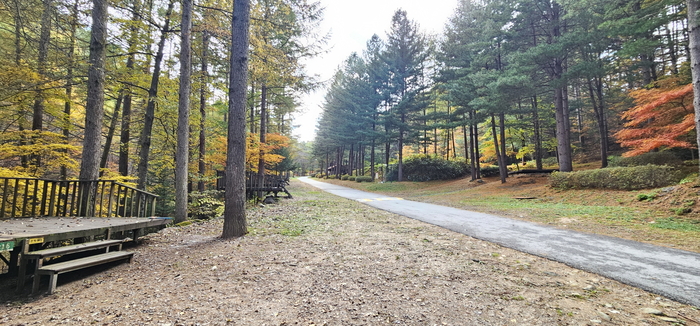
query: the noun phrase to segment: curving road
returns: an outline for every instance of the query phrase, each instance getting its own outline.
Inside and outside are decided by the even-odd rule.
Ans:
[[[358,201],[369,206],[432,224],[479,239],[499,244],[503,246],[563,263],[576,268],[601,275],[700,308],[700,254],[696,253],[611,237],[559,229],[547,226],[486,214],[431,204],[412,201],[362,191],[317,181],[307,178],[298,178],[303,182],[338,196]]]

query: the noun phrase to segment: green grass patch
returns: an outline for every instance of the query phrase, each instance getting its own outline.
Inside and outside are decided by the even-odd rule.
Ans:
[[[591,218],[607,224],[618,224],[622,222],[632,223],[641,219],[650,218],[654,216],[650,210],[641,210],[628,207],[589,205],[550,202],[538,200],[520,201],[505,197],[475,197],[460,201],[460,203],[467,205],[513,212],[526,212],[531,215],[542,218],[546,220],[552,220],[563,217],[572,218]]]
[[[654,223],[650,223],[649,225],[654,228],[673,230],[688,232],[700,232],[700,221],[684,219],[673,217],[664,218],[656,219]]]

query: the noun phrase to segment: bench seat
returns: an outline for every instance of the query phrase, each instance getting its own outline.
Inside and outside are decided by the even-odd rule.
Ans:
[[[55,290],[57,282],[57,276],[60,274],[98,265],[110,262],[122,260],[128,260],[130,263],[134,254],[133,252],[121,251],[114,251],[59,263],[43,266],[37,270],[33,288],[33,292],[37,292],[39,285],[39,279],[41,275],[49,275],[49,294],[53,294]]]
[[[113,246],[120,245],[119,251],[124,240],[102,240],[100,241],[96,241],[65,246],[34,251],[24,254],[22,258],[29,259],[40,259],[65,255]]]

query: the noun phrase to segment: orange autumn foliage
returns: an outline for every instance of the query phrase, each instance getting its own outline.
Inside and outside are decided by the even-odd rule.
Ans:
[[[669,79],[658,81],[655,88],[632,91],[630,94],[634,99],[636,106],[622,114],[622,118],[627,120],[622,129],[614,135],[622,146],[632,149],[622,155],[628,157],[643,154],[653,150],[676,147],[691,148],[695,147],[690,140],[689,133],[695,129],[694,117],[692,84],[678,85],[677,79]]]
[[[277,149],[289,146],[289,138],[279,134],[266,134],[266,143],[262,145],[263,158],[266,164],[266,168],[270,168],[281,161],[286,157],[272,153]],[[259,135],[248,132],[246,143],[246,171],[257,172],[260,153],[261,144],[259,140]],[[222,136],[218,140],[212,147],[213,153],[210,157],[211,161],[215,164],[224,167],[226,164],[226,158],[227,138]]]

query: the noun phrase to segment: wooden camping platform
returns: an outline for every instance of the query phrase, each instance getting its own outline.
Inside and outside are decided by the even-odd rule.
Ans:
[[[22,254],[32,250],[38,250],[46,243],[79,239],[82,241],[96,237],[102,237],[106,239],[130,236],[134,240],[138,237],[146,234],[149,229],[155,228],[159,229],[171,222],[170,218],[153,217],[149,218],[128,218],[80,217],[40,217],[36,218],[17,218],[0,220],[0,253],[10,251],[10,259],[1,256],[0,265],[4,263],[8,265],[10,274],[15,275],[18,270],[18,264]]]
[[[146,228],[165,226],[172,219],[166,218],[107,218],[85,217],[40,217],[38,218],[20,218],[0,220],[0,242],[14,241],[17,246],[21,241],[26,239],[43,238],[43,242],[57,241],[94,236],[103,235],[109,233],[113,234],[120,232],[145,229]]]

